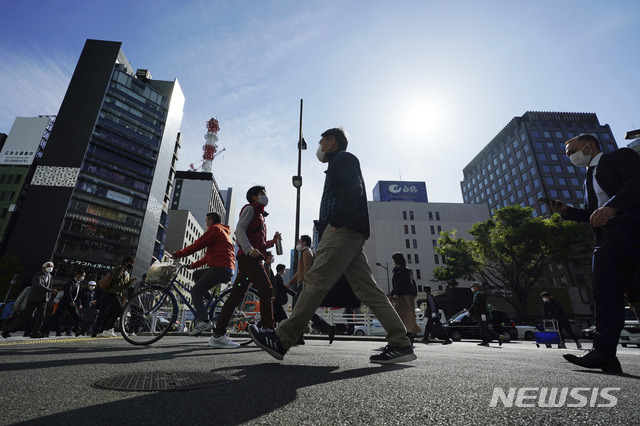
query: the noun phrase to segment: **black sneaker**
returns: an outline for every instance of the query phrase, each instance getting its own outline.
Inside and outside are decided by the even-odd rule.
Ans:
[[[478,343],[478,346],[490,347],[489,343],[487,342],[480,342],[482,343]]]
[[[388,364],[412,361],[418,357],[415,354],[411,345],[403,347],[394,347],[389,345],[384,348],[381,354],[377,355],[372,355],[369,362],[383,364]]]
[[[449,339],[444,341],[440,344],[445,345],[452,344],[452,340]]]
[[[11,337],[11,334],[9,332],[5,331],[2,332],[2,336],[3,338],[7,338]]]
[[[502,345],[504,341],[504,337],[503,335],[499,335],[499,340],[498,338],[499,344],[499,346],[503,346]]]
[[[282,360],[287,351],[282,345],[274,330],[264,331],[252,324],[249,327],[249,334],[253,342],[262,349],[278,360]]]

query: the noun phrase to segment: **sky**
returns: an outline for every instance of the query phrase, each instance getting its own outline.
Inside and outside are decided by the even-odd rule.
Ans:
[[[314,156],[322,131],[342,125],[349,136],[349,150],[359,158],[369,199],[378,180],[426,181],[429,201],[461,203],[462,170],[511,119],[528,111],[594,112],[602,124],[609,124],[619,146],[626,146],[625,132],[640,128],[640,54],[640,2],[622,0],[611,2],[584,0],[522,2],[504,1],[388,1],[366,0],[255,1],[154,0],[96,2],[81,0],[0,1],[3,18],[0,35],[0,132],[8,133],[15,118],[57,113],[86,38],[117,41],[134,68],[149,68],[153,79],[178,80],[186,98],[181,130],[183,136],[178,169],[185,170],[201,161],[206,121],[213,116],[220,120],[219,149],[226,149],[214,161],[212,170],[220,189],[234,188],[238,211],[248,188],[259,183],[268,189],[268,230],[282,232],[285,253],[294,246],[296,193],[290,178],[296,174],[300,99],[304,99],[303,132],[309,148],[302,154],[301,234],[311,234],[312,220],[317,219],[326,166]],[[289,266],[287,255],[275,259]]]

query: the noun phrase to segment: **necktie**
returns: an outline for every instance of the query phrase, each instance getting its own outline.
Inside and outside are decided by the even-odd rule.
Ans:
[[[593,179],[595,166],[589,166],[587,172],[586,184],[587,192],[587,208],[590,213],[594,212],[598,207],[598,201],[597,196],[594,189],[593,183]]]

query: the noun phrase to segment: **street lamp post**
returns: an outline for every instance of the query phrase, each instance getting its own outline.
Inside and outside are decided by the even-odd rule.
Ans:
[[[386,270],[387,278],[387,283],[388,293],[392,292],[391,291],[391,287],[389,277],[389,272],[388,263],[386,263],[386,266],[384,266],[380,263],[378,262],[377,261],[376,266],[381,267]]]
[[[292,177],[292,183],[295,188],[297,193],[296,208],[295,237],[294,245],[298,243],[299,237],[300,215],[300,196],[302,183],[301,168],[301,151],[307,149],[307,146],[302,134],[302,124],[303,102],[301,98],[300,103],[299,137],[298,146],[298,162],[297,175]],[[297,252],[293,259],[292,272],[297,271],[298,259],[298,254]]]

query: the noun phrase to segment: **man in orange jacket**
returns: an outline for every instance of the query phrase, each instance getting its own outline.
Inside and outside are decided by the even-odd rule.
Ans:
[[[189,334],[196,335],[214,327],[208,319],[206,306],[204,302],[204,296],[210,289],[222,283],[229,281],[235,269],[235,255],[229,226],[223,225],[219,213],[211,212],[206,215],[205,223],[207,227],[207,231],[191,245],[172,254],[173,258],[180,258],[188,256],[206,247],[205,257],[191,264],[188,269],[195,269],[203,265],[207,265],[208,269],[203,269],[195,284],[191,290],[192,300],[196,313],[194,330]]]

